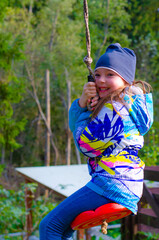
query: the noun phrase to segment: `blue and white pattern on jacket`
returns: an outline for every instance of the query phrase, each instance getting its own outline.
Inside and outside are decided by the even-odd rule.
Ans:
[[[100,194],[110,199],[123,205],[129,209],[135,214],[137,210],[137,203],[141,197],[143,188],[143,177],[144,163],[138,156],[138,151],[143,147],[144,143],[143,135],[150,129],[153,121],[153,111],[152,94],[142,94],[137,88],[133,87],[134,92],[139,92],[139,94],[128,96],[130,95],[125,95],[123,104],[118,102],[113,102],[113,106],[110,102],[105,104],[95,119],[91,120],[91,113],[85,108],[81,108],[78,104],[78,100],[75,100],[72,105],[70,111],[70,128],[73,133],[76,144],[79,150],[88,157],[88,164],[89,172],[93,179],[86,185],[90,188]]]

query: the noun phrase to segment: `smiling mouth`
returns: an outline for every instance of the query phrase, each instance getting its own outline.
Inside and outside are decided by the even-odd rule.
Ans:
[[[100,93],[101,92],[104,92],[109,90],[109,88],[99,88]]]

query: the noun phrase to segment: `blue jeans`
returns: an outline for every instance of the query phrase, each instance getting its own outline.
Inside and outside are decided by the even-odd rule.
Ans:
[[[85,186],[67,198],[62,202],[54,209],[47,215],[45,217],[41,222],[39,227],[40,235],[40,240],[72,240],[72,235],[74,231],[71,229],[70,225],[76,216],[82,212],[89,210],[93,210],[101,206],[110,202],[112,201],[100,195],[88,188],[88,187]]]

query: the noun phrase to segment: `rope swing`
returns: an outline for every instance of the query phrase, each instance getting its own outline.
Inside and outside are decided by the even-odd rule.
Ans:
[[[84,18],[85,22],[86,34],[86,43],[87,51],[87,55],[84,59],[84,61],[89,71],[90,76],[88,76],[88,81],[94,81],[94,73],[92,69],[91,68],[91,64],[93,61],[91,57],[91,42],[90,37],[89,24],[89,20],[88,7],[87,0],[84,0],[83,2]]]
[[[107,234],[107,229],[108,223],[127,216],[131,214],[131,211],[125,207],[117,203],[108,203],[94,210],[88,211],[83,212],[76,217],[71,224],[72,229],[76,230],[85,229],[99,225],[101,225],[101,230],[103,234]],[[88,19],[88,7],[87,0],[83,0],[84,8],[84,15],[86,31],[86,39],[87,51],[87,55],[84,59],[84,61],[89,71],[88,81],[93,81],[94,83],[94,73],[91,67],[92,60],[91,55],[91,45],[89,28]]]

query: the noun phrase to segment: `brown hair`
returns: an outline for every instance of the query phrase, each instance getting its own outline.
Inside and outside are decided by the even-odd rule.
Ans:
[[[112,105],[115,111],[120,115],[115,108],[113,104],[113,101],[117,101],[122,103],[123,105],[124,103],[124,98],[125,94],[129,94],[127,95],[132,96],[133,94],[131,90],[131,86],[136,86],[141,88],[143,92],[143,94],[148,93],[152,90],[152,89],[151,85],[144,81],[138,80],[140,81],[135,81],[134,79],[134,83],[133,81],[132,85],[127,86],[123,87],[125,88],[119,89],[110,94],[104,98],[99,99],[98,103],[95,108],[93,112],[92,113],[92,119],[94,119],[98,114],[106,102],[111,102]]]

